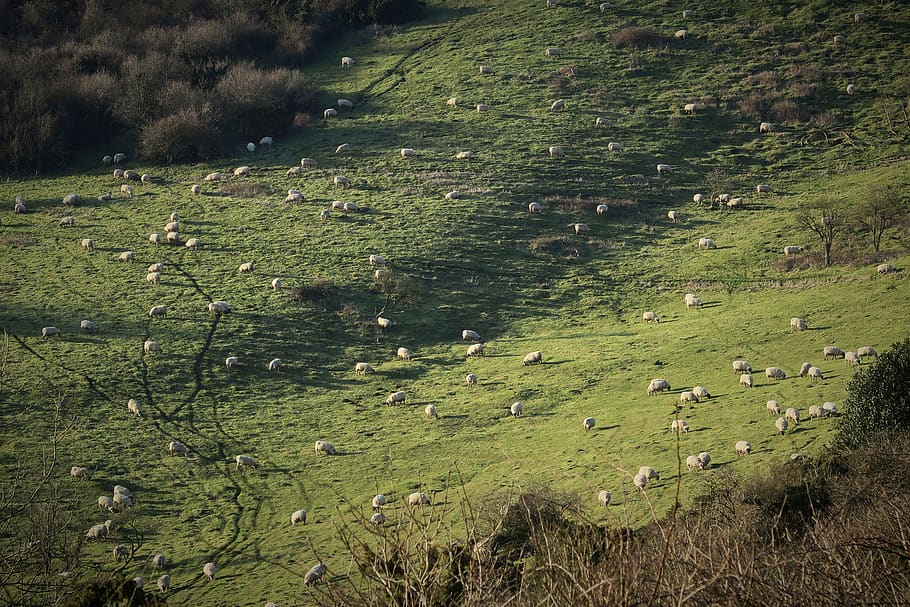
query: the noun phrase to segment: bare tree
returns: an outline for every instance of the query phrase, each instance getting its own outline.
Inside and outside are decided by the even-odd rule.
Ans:
[[[898,192],[889,186],[877,185],[870,189],[865,198],[857,203],[855,207],[855,214],[857,223],[868,232],[871,238],[874,251],[879,253],[880,249],[882,236],[886,229],[898,223],[901,217],[906,214],[907,210]]]
[[[825,266],[829,267],[832,263],[831,252],[834,241],[843,226],[843,210],[841,204],[835,201],[827,201],[817,204],[800,208],[796,220],[799,226],[812,232],[818,237],[825,251]]]

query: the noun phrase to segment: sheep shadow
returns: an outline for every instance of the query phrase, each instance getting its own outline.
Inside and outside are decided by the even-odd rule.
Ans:
[[[705,308],[710,308],[719,307],[723,304],[722,303],[718,301],[711,301],[707,302],[703,302],[702,306],[700,307]]]

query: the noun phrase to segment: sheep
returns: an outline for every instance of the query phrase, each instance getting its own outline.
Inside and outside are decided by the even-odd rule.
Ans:
[[[565,107],[565,101],[562,99],[558,99],[552,103],[550,107],[550,111],[554,111],[564,109]]]
[[[672,210],[667,213],[667,215],[668,219],[674,223],[678,223],[678,222],[681,218],[681,214],[677,211],[676,210]]]
[[[832,402],[823,402],[822,409],[826,411],[826,415],[835,415],[838,413],[836,403]]]
[[[806,377],[809,369],[813,366],[810,362],[804,362],[801,366],[798,375],[801,377]]]
[[[595,418],[591,417],[586,417],[583,421],[583,428],[585,432],[586,432],[595,428]]]
[[[151,233],[148,238],[149,242],[155,245],[159,245],[162,241],[162,238],[160,233]]]
[[[318,168],[318,163],[313,158],[305,157],[300,160],[301,168]]]
[[[607,127],[612,126],[610,122],[607,118],[603,117],[597,117],[595,121],[595,126],[600,126]]]
[[[878,352],[873,348],[869,346],[864,346],[857,348],[856,352],[858,356],[863,357],[869,356],[878,358]]]
[[[454,156],[455,159],[463,160],[464,159],[468,159],[472,158],[473,153],[470,151],[458,151]]]
[[[647,477],[641,474],[638,474],[633,477],[633,483],[639,490],[644,491],[647,484]]]
[[[822,407],[818,405],[811,405],[808,410],[808,415],[809,419],[821,419],[827,416],[829,412]]]
[[[659,323],[660,319],[656,313],[652,311],[645,311],[642,315],[642,320],[646,322],[652,322]]]
[[[698,455],[691,455],[686,458],[687,469],[691,471],[697,469],[703,469],[703,466],[700,459],[699,459]]]
[[[544,209],[543,205],[539,202],[532,202],[528,204],[528,211],[529,215],[535,213],[539,214],[543,213]]]
[[[479,103],[481,104],[477,104],[475,109],[477,113],[484,113],[490,110],[490,106],[487,104]]]
[[[888,274],[896,272],[896,267],[889,263],[881,263],[876,268],[878,274]]]
[[[337,116],[337,111],[333,108],[328,108],[324,110],[324,119],[327,119],[332,118]]]
[[[523,411],[523,402],[516,402],[511,405],[509,409],[510,413],[513,417],[518,417],[522,415]]]
[[[254,268],[254,262],[244,262],[239,266],[238,271],[240,273],[251,273]]]
[[[75,225],[75,217],[71,215],[67,215],[62,218],[57,222],[60,227],[71,227]]]
[[[192,194],[197,195],[201,194],[202,190],[201,191],[201,186],[197,184],[195,184],[191,186],[190,190]]]
[[[684,391],[680,393],[680,402],[686,403],[689,402],[700,403],[700,398],[692,391]]]
[[[143,348],[145,353],[156,353],[162,351],[162,347],[156,341],[146,340],[143,344]]]
[[[301,175],[303,171],[302,167],[298,166],[297,166],[289,168],[286,172],[286,176],[290,177],[291,176]]]
[[[772,123],[768,122],[761,122],[759,126],[759,133],[769,133],[773,132],[774,128]]]
[[[112,497],[105,495],[98,497],[97,502],[101,510],[106,510],[109,512],[114,512],[114,503]]]
[[[107,155],[103,156],[102,161],[103,165],[109,165],[112,163],[113,159],[111,155]]]
[[[785,410],[784,416],[786,420],[798,425],[800,420],[800,413],[798,408],[790,407]]]
[[[748,388],[752,388],[754,384],[753,378],[751,374],[743,374],[740,378],[740,384]]]
[[[749,362],[744,360],[735,360],[732,364],[733,369],[734,373],[738,372],[742,374],[743,373],[752,373],[752,368]]]
[[[378,510],[387,504],[387,499],[386,495],[382,494],[378,494],[373,497],[371,501],[371,505],[374,510]]]
[[[527,366],[534,363],[542,364],[542,351],[534,351],[525,355],[523,359],[523,365]]]
[[[354,59],[348,56],[343,56],[341,59],[341,66],[344,67],[349,67],[354,65],[355,63]]]
[[[180,244],[180,236],[178,232],[166,232],[165,238],[168,244]],[[198,239],[189,239],[194,241],[198,241]],[[190,247],[188,244],[188,248],[194,248]]]
[[[683,40],[687,39],[688,35],[688,30],[682,29],[681,30],[677,30],[674,35],[676,39]]]
[[[112,174],[114,178],[122,179],[124,174],[123,170],[118,168],[114,170]]]
[[[314,445],[314,451],[316,454],[335,455],[336,451],[334,445],[330,442],[321,440],[317,440]]]
[[[685,295],[684,300],[685,305],[687,309],[691,307],[701,308],[703,307],[703,303],[701,299],[693,294],[690,293]]]
[[[481,341],[481,338],[478,332],[468,329],[464,329],[462,332],[462,341]]]
[[[660,378],[655,378],[650,381],[647,388],[647,394],[650,396],[660,393],[671,388],[670,384],[667,380]]]
[[[770,414],[780,415],[780,406],[778,401],[774,400],[768,400],[766,404],[766,408]]]
[[[122,162],[126,159],[126,154],[122,153],[115,153],[112,158],[112,160],[114,164],[118,164]]]
[[[307,513],[305,509],[301,509],[293,512],[290,516],[290,521],[292,526],[295,526],[299,523],[306,525]]]
[[[845,358],[845,352],[838,347],[834,346],[825,346],[823,349],[824,359],[827,360],[830,358],[834,359],[839,358]]]
[[[251,171],[251,167],[245,165],[235,168],[233,172],[235,177],[241,177],[250,175]]]
[[[120,187],[120,192],[131,199],[134,195],[134,191],[133,187],[127,184],[122,184]]]
[[[356,362],[354,370],[355,374],[363,374],[363,375],[376,373],[374,369],[369,363],[365,362]]]
[[[816,380],[823,380],[824,378],[823,374],[820,369],[812,365],[807,371],[807,375],[812,383]]]
[[[277,277],[272,279],[270,283],[271,288],[275,291],[280,290],[282,286],[282,282],[280,278]]]
[[[231,306],[225,301],[221,300],[216,300],[209,303],[207,307],[208,312],[217,314],[221,315],[222,314],[230,313],[232,310]]]
[[[741,440],[735,443],[735,450],[738,456],[751,454],[752,446],[748,441]]]
[[[157,583],[157,587],[161,593],[167,593],[169,589],[170,585],[170,576],[166,574],[159,576]]]
[[[78,466],[71,466],[71,477],[75,479],[84,480],[91,480],[91,474],[87,468]]]
[[[775,426],[780,434],[780,435],[784,435],[788,427],[788,420],[783,417],[778,417],[775,422]]]
[[[673,170],[670,164],[656,164],[657,175],[669,175],[673,173]]]
[[[159,272],[159,273],[163,272],[164,267],[163,263],[158,262],[151,264],[147,267],[147,272],[151,273],[154,272]]]
[[[58,337],[61,335],[61,331],[56,327],[52,326],[42,327],[41,333],[43,338],[54,337]]]
[[[417,151],[411,148],[401,148],[399,151],[401,158],[412,157],[417,157]]]
[[[868,15],[862,12],[854,14],[854,19],[855,23],[860,23],[864,21],[868,18]]]
[[[802,331],[806,331],[808,327],[807,323],[804,319],[796,317],[791,317],[789,326],[791,332],[794,331],[798,332]]]
[[[104,522],[105,523],[94,525],[89,528],[85,536],[85,540],[89,541],[93,540],[97,540],[107,536],[110,532],[112,527],[113,521],[109,519]]]
[[[556,57],[561,55],[560,49],[556,48],[550,47],[545,49],[545,56],[548,57]]]
[[[207,174],[202,181],[209,182],[219,181],[223,179],[223,174],[219,172],[214,172]]]
[[[424,411],[426,416],[431,419],[438,418],[436,407],[432,404],[426,406]]]
[[[244,454],[240,454],[235,456],[235,461],[237,469],[241,470],[245,468],[249,468],[258,469],[259,463],[252,457]]]
[[[166,557],[162,554],[157,554],[149,557],[148,561],[151,565],[154,570],[159,570],[165,568],[167,561]]]
[[[716,249],[716,243],[710,238],[701,237],[698,242],[698,248]]]
[[[564,150],[559,146],[550,146],[548,149],[549,156],[552,158],[555,157],[564,157],[565,155]]]
[[[146,279],[150,284],[155,285],[160,284],[161,274],[160,272],[151,272],[147,274]]]
[[[695,115],[696,111],[696,104],[694,103],[688,103],[684,105],[683,110],[685,114]]]
[[[119,495],[130,496],[132,495],[130,490],[126,487],[118,484],[113,487],[113,493],[115,496],[119,494]]]
[[[458,106],[458,101],[459,101],[457,97],[451,97],[447,100],[446,105],[454,108]]]
[[[216,564],[213,562],[207,562],[203,567],[203,572],[208,581],[213,581],[215,574],[217,570]]]
[[[81,199],[79,195],[74,193],[70,193],[63,197],[62,204],[66,206],[75,206],[79,203]]]
[[[693,195],[693,202],[700,205],[702,204],[705,198],[703,194],[699,193],[697,193]]]
[[[694,386],[692,390],[693,394],[699,399],[699,403],[703,399],[711,398],[711,395],[705,387],[701,386]]]
[[[494,75],[495,73],[494,69],[492,67],[484,65],[480,65],[482,66],[479,66],[479,70],[480,74],[485,75]]]
[[[270,360],[266,368],[270,371],[280,371],[283,364],[282,360],[278,358],[273,358],[275,359]]]
[[[342,207],[342,211],[346,212],[356,212],[358,209],[358,205],[353,202],[344,202]]]
[[[451,191],[447,193],[444,195],[445,199],[450,201],[459,199],[461,195],[459,191]]]
[[[607,2],[604,2],[599,5],[599,8],[600,12],[605,12],[607,11],[611,8],[611,4]]]
[[[341,98],[337,100],[336,104],[339,110],[344,109],[353,109],[353,103],[347,99]]]
[[[727,208],[731,209],[742,208],[744,204],[742,197],[732,197],[725,203]]]
[[[413,357],[412,351],[406,347],[399,347],[397,350],[397,360],[404,360],[411,361]]]
[[[785,256],[791,256],[801,254],[803,250],[803,246],[790,245],[783,248],[783,252]]]
[[[338,187],[347,188],[351,186],[351,182],[350,178],[343,176],[334,176],[333,181],[333,186]]]
[[[602,490],[598,492],[597,497],[598,502],[604,507],[608,507],[610,503],[612,498],[612,494],[606,490]]]
[[[308,570],[308,571],[305,575],[304,582],[305,586],[309,586],[315,584],[324,576],[327,571],[327,567],[323,563],[319,563]]]
[[[759,194],[769,193],[767,194],[773,193],[773,190],[771,186],[766,184],[757,184],[756,187],[756,192]]]
[[[17,199],[14,204],[14,213],[19,214],[23,214],[27,212],[27,208],[24,199],[19,199],[22,198],[17,196]]]
[[[409,506],[430,505],[430,500],[426,494],[421,492],[414,492],[409,495],[407,500]]]
[[[481,357],[485,356],[484,351],[484,347],[482,343],[476,343],[478,344],[473,344],[467,348],[466,353],[467,357]]]
[[[187,446],[181,442],[176,440],[173,440],[168,443],[167,448],[169,455],[179,455],[188,456],[189,450]]]
[[[609,210],[609,209],[608,205],[604,204],[599,204],[596,208],[596,214],[599,215],[605,215]]]
[[[786,379],[786,374],[781,368],[770,366],[765,369],[766,379],[772,379],[781,380]]]
[[[710,463],[711,459],[709,452],[700,452],[698,455],[699,460],[701,463],[703,469],[708,467]]]
[[[158,305],[151,307],[148,313],[148,317],[152,318],[156,316],[166,316],[167,306],[165,305]]]
[[[385,404],[390,406],[399,403],[404,403],[406,399],[406,391],[397,391],[390,394],[386,399]]]
[[[623,151],[623,147],[620,143],[614,142],[609,142],[607,146],[608,151],[613,152],[621,152]]]
[[[125,561],[129,559],[130,554],[130,550],[129,546],[122,544],[118,544],[113,548],[112,553],[116,561],[124,560]]]
[[[142,411],[142,406],[140,402],[135,399],[129,398],[127,405],[129,411],[138,417],[141,417]],[[145,342],[148,343],[155,343],[153,342]]]
[[[466,375],[465,381],[468,386],[473,386],[477,384],[478,378],[476,374],[471,373]]]
[[[290,189],[284,201],[286,203],[292,203],[303,202],[305,201],[305,197],[301,191],[294,189]]]
[[[377,512],[372,514],[370,518],[370,522],[375,525],[382,525],[385,523],[386,519],[385,515],[381,512]]]
[[[179,232],[179,221],[172,220],[165,224],[164,228],[164,232]]]
[[[82,249],[88,251],[93,251],[95,243],[92,239],[88,238],[82,239],[80,244]]]
[[[571,225],[574,229],[576,235],[582,235],[587,233],[589,229],[588,225],[583,223],[576,223]]]
[[[96,323],[88,319],[80,320],[80,329],[90,333],[94,333],[98,332],[98,327]]]
[[[148,174],[142,174],[140,177],[140,182],[146,185],[150,185],[152,182],[152,177]]]
[[[861,357],[855,352],[851,351],[847,351],[844,355],[844,359],[846,364],[853,365],[861,365]]]
[[[239,357],[235,356],[230,356],[225,359],[225,365],[226,369],[231,370],[236,369],[239,365]]]
[[[689,430],[689,426],[687,422],[683,420],[676,419],[671,422],[670,429],[671,432],[679,433],[681,432],[687,434]]]
[[[344,143],[337,146],[335,150],[336,155],[344,154],[350,151],[352,145],[348,143]]]
[[[113,502],[121,511],[132,507],[134,502],[134,498],[130,495],[123,493],[116,493],[116,491],[113,495]]]
[[[726,204],[730,199],[730,194],[719,194],[715,197],[714,201],[720,204]]]
[[[847,42],[846,37],[843,35],[835,35],[833,38],[833,42],[835,46],[845,46]]]
[[[340,200],[336,200],[331,202],[331,209],[334,210],[343,210],[345,202]]]

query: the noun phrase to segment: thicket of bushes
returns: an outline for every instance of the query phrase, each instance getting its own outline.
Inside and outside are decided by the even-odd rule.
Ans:
[[[10,1],[0,7],[0,131],[0,167],[20,171],[51,165],[86,147],[95,147],[112,138],[123,136],[150,160],[168,161],[204,159],[267,135],[276,136],[305,121],[298,116],[311,110],[317,93],[297,70],[325,37],[346,28],[372,23],[387,24],[419,16],[423,0],[291,0],[234,2],[230,0],[176,0],[172,2],[107,3],[100,0],[75,0],[63,3],[34,0]]]

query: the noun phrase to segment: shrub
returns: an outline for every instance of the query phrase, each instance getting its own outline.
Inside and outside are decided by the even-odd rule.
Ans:
[[[274,195],[279,191],[274,187],[259,183],[236,182],[223,185],[220,189],[221,194],[237,198],[253,198],[260,196]]]
[[[611,40],[616,47],[621,48],[627,48],[640,49],[652,47],[659,47],[668,44],[669,39],[657,33],[647,29],[635,27],[631,27],[620,30],[612,35]]]
[[[313,279],[308,283],[290,290],[291,299],[298,302],[309,301],[314,301],[324,299],[330,295],[336,288],[335,284],[331,281],[327,279]]]
[[[216,155],[221,149],[219,133],[214,120],[214,112],[210,106],[187,108],[153,122],[142,130],[139,141],[140,153],[151,160],[168,162],[203,159]]]
[[[884,438],[910,430],[910,337],[893,345],[890,350],[882,353],[872,364],[856,372],[849,384],[844,414],[838,421],[838,434],[836,442],[849,447],[854,447],[872,444]]]

